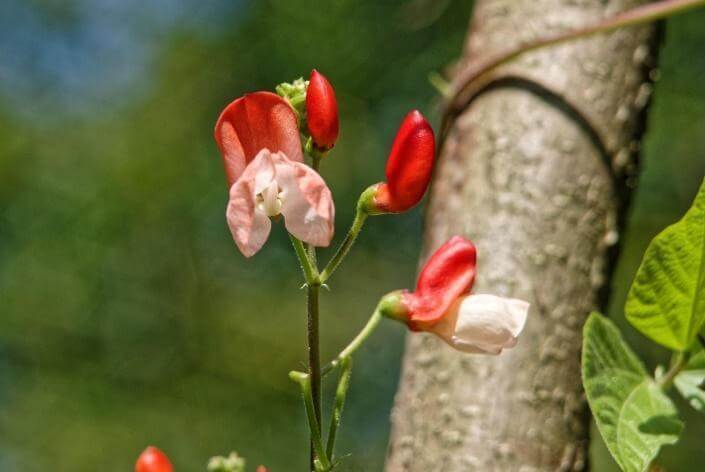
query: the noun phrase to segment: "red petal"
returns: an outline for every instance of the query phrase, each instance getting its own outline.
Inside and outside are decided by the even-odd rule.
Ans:
[[[223,110],[215,126],[215,138],[223,158],[229,185],[231,186],[243,171],[246,166],[264,147],[272,152],[283,152],[289,159],[302,162],[303,158],[296,114],[289,104],[284,99],[273,93],[267,92],[255,92],[236,99]]]
[[[135,472],[173,472],[173,467],[167,456],[157,448],[152,446],[149,446],[141,453],[137,460],[135,467]]]
[[[409,318],[412,328],[419,329],[433,325],[443,316],[458,297],[469,292],[474,282],[476,271],[476,249],[472,242],[459,236],[455,236],[449,240],[430,257],[424,266],[419,276],[416,289],[413,293],[405,294],[404,301],[410,313]]]
[[[324,149],[329,149],[333,147],[338,137],[339,129],[338,109],[334,89],[326,78],[314,69],[311,73],[308,86],[306,100],[306,108],[308,128],[312,138],[317,147]]]
[[[406,115],[396,135],[386,166],[387,186],[386,191],[388,195],[378,198],[378,203],[385,206],[385,210],[393,212],[403,212],[415,206],[421,199],[426,191],[431,178],[435,155],[435,138],[431,126],[419,111],[415,110]]]

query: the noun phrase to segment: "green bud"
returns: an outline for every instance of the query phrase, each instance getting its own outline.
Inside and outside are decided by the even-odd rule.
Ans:
[[[299,78],[290,83],[285,82],[278,85],[275,88],[277,94],[289,102],[292,107],[297,113],[300,119],[305,117],[305,110],[306,94],[308,86],[308,82],[302,78]]]
[[[244,458],[240,457],[236,452],[231,452],[228,457],[217,456],[210,459],[207,468],[208,472],[245,472],[245,467],[246,463]]]
[[[375,199],[378,189],[381,184],[379,183],[371,186],[364,190],[358,199],[357,208],[368,215],[376,215],[387,214],[388,212],[381,209],[377,206]]]

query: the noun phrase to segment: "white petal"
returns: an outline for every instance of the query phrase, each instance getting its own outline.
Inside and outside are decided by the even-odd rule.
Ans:
[[[431,330],[451,346],[461,351],[475,353],[499,354],[505,348],[511,348],[516,344],[517,338],[523,329],[528,314],[529,304],[523,300],[504,298],[492,295],[469,295],[458,300],[440,322],[433,326]]]

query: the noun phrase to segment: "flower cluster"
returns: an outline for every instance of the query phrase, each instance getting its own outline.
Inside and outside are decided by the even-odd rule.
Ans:
[[[325,284],[348,253],[369,216],[405,212],[417,205],[426,193],[432,175],[436,155],[434,130],[421,113],[415,110],[405,116],[394,139],[386,164],[386,180],[369,186],[360,195],[350,230],[326,266],[319,270],[315,247],[329,247],[334,235],[335,208],[331,190],[318,172],[321,161],[328,156],[336,144],[340,129],[335,91],[327,79],[314,69],[307,82],[302,79],[278,85],[275,93],[261,91],[247,94],[231,102],[220,115],[215,126],[215,139],[223,160],[229,191],[226,219],[236,245],[245,257],[253,256],[263,247],[272,229],[272,223],[281,221],[289,234],[303,271],[308,295],[309,343],[318,343],[318,289]],[[470,294],[476,275],[476,247],[468,240],[456,235],[442,245],[429,259],[421,271],[414,291],[398,290],[384,296],[365,327],[333,361],[321,367],[317,348],[309,347],[309,372],[292,371],[289,377],[300,385],[310,429],[312,450],[311,471],[326,472],[335,466],[334,450],[336,434],[349,381],[353,354],[365,341],[384,317],[402,321],[410,330],[433,333],[455,349],[464,352],[495,355],[514,346],[527,318],[529,304],[521,300],[486,294]],[[320,389],[321,376],[335,369],[340,370],[327,444],[322,440]],[[174,472],[165,455],[155,448],[148,448],[137,461],[136,472]],[[213,458],[209,468],[221,472],[242,471],[245,464],[239,456],[233,455],[227,458]]]
[[[286,230],[301,241],[317,247],[327,247],[333,238],[335,209],[331,192],[322,177],[312,168],[304,163],[304,149],[312,150],[311,154],[324,156],[335,145],[339,132],[338,108],[333,88],[325,77],[314,70],[307,85],[299,86],[284,84],[278,88],[285,97],[266,91],[250,93],[233,101],[222,112],[215,126],[215,139],[222,156],[230,192],[227,214],[227,221],[237,246],[246,258],[254,255],[265,243],[271,230],[271,218],[283,217]],[[421,200],[429,184],[435,158],[435,138],[431,126],[419,111],[412,111],[404,119],[394,141],[387,163],[386,171],[387,181],[371,186],[361,197],[360,207],[368,214],[398,213],[409,210]],[[300,113],[302,86],[305,93],[305,108]]]

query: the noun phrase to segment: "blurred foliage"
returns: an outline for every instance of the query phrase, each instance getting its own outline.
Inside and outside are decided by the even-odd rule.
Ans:
[[[275,472],[305,468],[307,443],[298,393],[285,374],[304,361],[305,314],[298,270],[285,233],[278,227],[264,250],[250,261],[238,255],[225,224],[226,187],[221,165],[212,137],[212,127],[222,107],[243,92],[269,88],[318,68],[334,83],[341,108],[341,141],[322,171],[336,195],[338,242],[351,218],[355,198],[365,186],[380,179],[391,139],[405,111],[417,107],[433,117],[435,93],[426,80],[431,71],[441,71],[460,55],[472,2],[345,0],[310,2],[301,0],[219,1],[9,0],[0,6],[0,43],[9,45],[0,61],[0,471],[127,471],[146,444],[156,444],[170,455],[179,470],[204,470],[207,458],[236,449],[252,464],[265,463]],[[685,211],[705,170],[705,109],[704,14],[696,13],[671,22],[646,143],[643,184],[637,193],[617,279],[612,313],[619,319],[625,291],[650,237]],[[360,328],[380,294],[413,283],[421,232],[420,213],[371,220],[352,257],[330,282],[335,296],[322,295],[323,357],[331,356]],[[384,326],[364,349],[357,364],[370,363],[377,368],[355,370],[339,450],[355,452],[344,460],[343,470],[381,470],[386,444],[389,411],[397,383],[403,336],[397,326]],[[688,422],[685,439],[663,455],[674,464],[682,457],[692,460],[705,428],[703,420]],[[624,326],[627,340],[653,362],[664,355]]]

